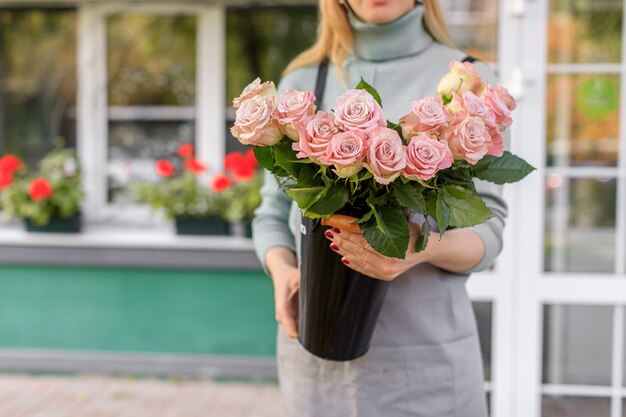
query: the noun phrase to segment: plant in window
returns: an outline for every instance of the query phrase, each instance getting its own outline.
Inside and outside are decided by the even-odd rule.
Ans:
[[[181,144],[175,156],[158,160],[155,164],[155,170],[160,179],[157,183],[136,181],[132,183],[131,189],[137,200],[148,205],[155,211],[162,210],[167,218],[175,221],[177,234],[228,234],[229,225],[224,216],[226,210],[227,202],[222,193],[217,193],[201,183],[198,177],[207,171],[207,166],[195,158],[193,145],[188,144]]]
[[[226,173],[214,177],[212,184],[213,190],[217,192],[223,192],[226,200],[228,201],[228,209],[224,216],[230,221],[242,223],[246,237],[251,237],[251,223],[254,216],[254,211],[259,205],[261,200],[260,195],[260,190],[263,180],[262,172],[251,148],[246,153],[234,152],[227,154],[224,160],[224,166]]]
[[[75,151],[71,149],[55,149],[47,154],[38,162],[38,170],[32,175],[28,175],[28,169],[18,156],[7,154],[0,159],[0,204],[6,217],[23,218],[28,231],[56,232],[78,232],[80,228],[80,204],[84,196],[81,186],[81,172]]]

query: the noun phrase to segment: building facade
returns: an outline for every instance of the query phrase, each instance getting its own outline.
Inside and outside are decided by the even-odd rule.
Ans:
[[[314,39],[316,26],[315,2],[175,1],[0,1],[0,154],[10,150],[33,162],[56,143],[78,148],[85,175],[87,229],[77,237],[30,236],[11,223],[0,224],[0,368],[79,369],[97,364],[169,372],[196,370],[196,374],[271,374],[274,337],[272,289],[253,254],[249,239],[183,238],[173,236],[169,225],[132,202],[127,187],[133,178],[152,178],[152,161],[185,141],[197,144],[198,157],[219,171],[225,153],[240,146],[227,133],[234,114],[229,101],[255,76],[278,81],[283,66]],[[626,415],[626,362],[624,306],[626,302],[626,133],[620,124],[626,119],[624,7],[623,0],[442,0],[455,42],[470,54],[490,63],[518,100],[510,148],[538,169],[523,182],[505,187],[510,210],[503,253],[489,271],[471,276],[468,287],[479,323],[491,415],[501,417],[577,416],[618,417]]]

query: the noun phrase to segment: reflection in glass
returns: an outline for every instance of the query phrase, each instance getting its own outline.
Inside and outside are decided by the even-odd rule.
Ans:
[[[473,307],[477,322],[483,362],[484,375],[485,381],[491,381],[491,362],[492,356],[491,352],[492,344],[492,302],[472,302]]]
[[[620,82],[619,75],[593,74],[553,74],[548,77],[547,98],[547,136],[548,144],[547,163],[551,166],[590,165],[612,166],[616,165],[618,155],[620,122],[619,117],[619,98]]]
[[[316,38],[317,18],[317,8],[312,6],[300,6],[296,7],[253,7],[227,8],[226,49],[226,105],[231,106],[232,98],[238,96],[244,87],[256,77],[260,77],[264,80],[274,80],[277,84],[281,77],[282,71],[296,55],[312,45]]]
[[[548,26],[549,34],[548,46],[549,50],[549,63],[600,63],[619,62],[621,58],[621,37],[623,0],[550,0],[550,14]]]
[[[583,397],[557,396],[552,396],[544,395],[542,398],[542,408],[541,417],[610,417],[611,402],[609,398]]]
[[[109,122],[109,163],[108,167],[109,201],[115,203],[127,203],[132,202],[132,198],[127,189],[131,180],[157,181],[157,177],[154,168],[155,161],[175,154],[180,143],[193,143],[195,124],[191,121],[180,121],[146,121],[124,122]]]
[[[498,0],[451,0],[443,4],[446,6],[446,14],[449,26],[450,33],[457,47],[472,56],[486,62],[497,62],[498,19]]]
[[[180,143],[191,143],[195,142],[196,50],[196,16],[123,15],[119,14],[110,17],[107,22],[109,118],[108,191],[108,201],[117,203],[133,201],[128,187],[131,179],[155,180],[153,166],[155,160],[173,155]]]
[[[196,38],[196,18],[192,16],[154,16],[132,15],[113,15],[108,19],[107,28],[109,95],[109,105],[193,105],[195,100]]]
[[[615,242],[616,179],[597,178],[569,179],[557,174],[549,175],[546,182],[546,199],[544,247],[544,270],[556,272],[614,272]]]
[[[548,384],[611,385],[612,358],[612,330],[613,312],[612,307],[607,306],[567,305],[545,305],[544,309],[543,326],[543,345],[542,382]]]
[[[76,11],[30,10],[0,10],[0,153],[11,152],[19,154],[31,165],[56,145],[75,146],[76,127],[75,123],[76,83]]]

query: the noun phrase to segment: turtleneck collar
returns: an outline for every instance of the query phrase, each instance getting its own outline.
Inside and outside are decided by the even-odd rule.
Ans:
[[[423,6],[418,4],[413,9],[396,20],[385,24],[372,24],[361,21],[348,6],[348,14],[349,20],[353,33],[353,52],[356,57],[370,61],[383,61],[401,58],[417,54],[429,47],[435,41],[425,29],[423,23]]]

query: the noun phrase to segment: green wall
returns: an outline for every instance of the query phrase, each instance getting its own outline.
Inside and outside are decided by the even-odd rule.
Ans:
[[[261,272],[242,271],[84,268],[16,266],[0,266],[0,348],[48,348],[109,351],[130,351],[274,356],[276,323],[274,319],[272,285],[270,280]]]

